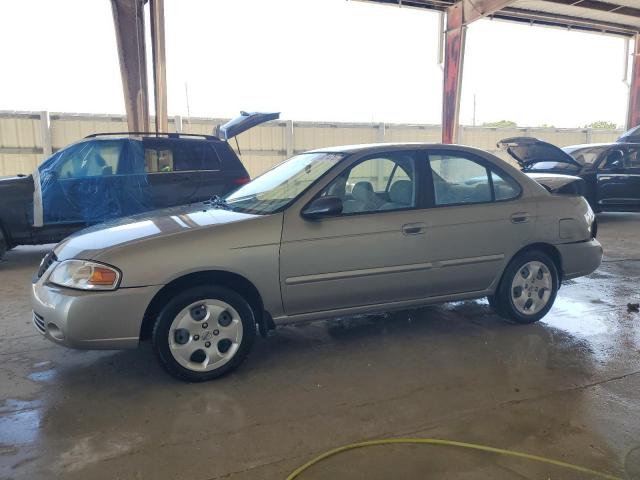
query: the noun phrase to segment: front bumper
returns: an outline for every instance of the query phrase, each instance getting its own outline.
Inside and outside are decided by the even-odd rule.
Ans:
[[[74,348],[85,349],[121,349],[134,348],[138,346],[141,324],[147,307],[161,286],[152,286],[132,288],[123,288],[113,291],[82,291],[64,288],[48,284],[41,279],[32,284],[31,301],[33,312],[33,322],[36,329],[52,342]]]
[[[603,252],[602,246],[595,238],[589,241],[555,245],[561,255],[562,267],[562,279],[566,280],[590,274],[600,266],[602,260]]]

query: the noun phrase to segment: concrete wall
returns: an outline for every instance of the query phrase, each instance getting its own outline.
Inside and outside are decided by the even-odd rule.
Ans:
[[[295,153],[315,148],[338,145],[380,142],[440,142],[440,125],[375,124],[369,123],[333,123],[286,121],[275,121],[255,128],[241,135],[238,139],[242,153],[242,160],[252,176],[256,176]],[[0,176],[32,172],[41,161],[53,152],[92,133],[127,131],[125,116],[113,115],[0,111]],[[513,136],[533,136],[561,146],[585,143],[611,142],[623,133],[619,130],[565,129],[545,128],[507,128],[463,127],[461,131],[461,143],[492,152],[509,161],[509,156],[496,149],[496,143],[501,139]],[[218,124],[225,123],[225,119],[201,118],[182,119],[176,117],[169,120],[169,131],[174,132],[181,123],[183,133],[211,134]]]

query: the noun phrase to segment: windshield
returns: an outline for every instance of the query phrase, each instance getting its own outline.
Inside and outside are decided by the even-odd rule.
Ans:
[[[599,146],[595,147],[583,147],[579,148],[573,147],[566,147],[562,149],[570,155],[579,163],[584,166],[591,166],[595,164],[600,157],[610,146]]]
[[[606,146],[599,146],[581,147],[571,146],[562,148],[563,151],[568,154],[578,163],[583,167],[593,166],[600,156],[608,147]],[[580,168],[576,165],[566,162],[546,161],[537,161],[527,166],[527,170],[566,170],[575,171]]]
[[[249,213],[266,214],[274,212],[287,205],[301,194],[313,183],[343,158],[346,154],[322,152],[324,153],[308,153],[297,155],[282,163],[225,197],[226,201],[231,209]]]

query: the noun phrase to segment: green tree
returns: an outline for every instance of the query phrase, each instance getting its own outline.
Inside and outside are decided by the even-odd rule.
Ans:
[[[585,125],[584,129],[585,128],[598,129],[608,129],[612,130],[617,129],[617,125],[613,122],[606,121],[602,120],[598,121],[595,121],[589,124]]]
[[[488,122],[484,122],[481,126],[488,127],[495,127],[502,128],[517,127],[517,123],[515,121],[507,120],[498,120],[500,121]]]

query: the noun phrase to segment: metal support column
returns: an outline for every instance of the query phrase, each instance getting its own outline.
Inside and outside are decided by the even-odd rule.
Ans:
[[[499,10],[513,2],[515,0],[459,0],[458,2],[447,8],[447,12],[445,36],[445,46],[442,121],[442,142],[447,144],[459,142],[459,116],[465,41],[466,37],[466,26],[475,21]]]
[[[627,121],[627,129],[629,129],[640,125],[640,34],[635,36],[635,45],[633,57],[633,64],[632,75],[630,83],[629,101]]]
[[[442,143],[449,144],[458,142],[459,115],[461,92],[462,74],[466,31],[466,27],[463,23],[463,9],[460,3],[449,8],[447,12],[445,36],[445,48],[443,94],[442,123]]]
[[[144,17],[144,0],[111,0],[123,89],[129,131],[149,131],[149,124],[148,91],[147,80]]]
[[[153,67],[154,87],[155,112],[156,118],[155,128],[156,132],[168,132],[167,94],[166,73],[165,36],[164,9],[164,0],[150,0],[150,13],[151,35]]]
[[[52,140],[51,131],[50,116],[48,111],[40,111],[40,127],[42,146],[43,154],[45,159],[52,155]]]

